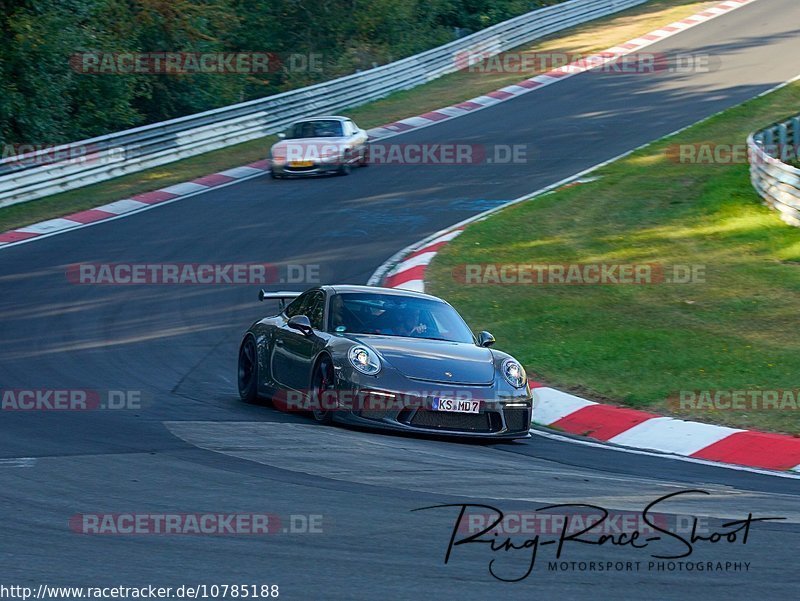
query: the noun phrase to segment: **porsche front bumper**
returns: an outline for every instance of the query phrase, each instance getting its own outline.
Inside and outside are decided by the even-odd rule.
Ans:
[[[342,162],[338,161],[327,162],[323,161],[315,161],[308,165],[298,166],[291,163],[272,163],[271,168],[274,175],[280,177],[288,177],[286,176],[298,177],[320,175],[335,173],[341,168]]]
[[[407,391],[363,388],[354,390],[344,397],[355,401],[341,406],[333,411],[334,421],[373,428],[439,436],[487,439],[511,439],[528,438],[532,415],[532,399],[527,388],[512,396],[498,397],[492,387],[456,387],[438,384],[435,392],[412,393]],[[434,411],[432,401],[435,396],[461,398],[469,398],[480,401],[480,409],[478,413]]]

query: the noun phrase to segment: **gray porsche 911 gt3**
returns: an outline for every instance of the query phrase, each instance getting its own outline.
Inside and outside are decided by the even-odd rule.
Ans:
[[[238,365],[238,385],[241,398],[249,403],[266,396],[281,409],[309,412],[320,423],[335,421],[388,430],[465,437],[508,439],[528,437],[532,411],[532,397],[523,366],[508,354],[489,348],[495,340],[487,331],[475,337],[457,311],[443,300],[426,294],[393,289],[351,285],[315,287],[304,292],[260,292],[259,299],[280,301],[281,312],[254,323],[247,331],[240,346]]]

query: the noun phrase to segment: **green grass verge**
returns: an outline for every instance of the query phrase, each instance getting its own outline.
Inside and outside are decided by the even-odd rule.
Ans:
[[[273,136],[252,141],[76,190],[0,209],[0,232],[43,220],[69,214],[140,193],[183,182],[205,175],[265,158],[268,148],[274,141]],[[587,54],[605,49],[633,38],[673,21],[681,19],[716,3],[703,0],[653,0],[643,5],[569,30],[524,46],[519,49],[529,52],[558,52]],[[458,72],[441,78],[412,90],[396,93],[384,99],[344,112],[364,128],[370,128],[460,102],[533,76],[535,72],[513,73]]]
[[[750,185],[748,165],[683,165],[666,156],[669,145],[703,143],[742,144],[750,132],[796,112],[800,103],[800,84],[794,84],[770,95],[750,101],[595,172],[601,179],[520,203],[470,227],[436,257],[428,273],[431,291],[450,300],[476,330],[488,329],[497,336],[498,346],[516,355],[535,377],[553,386],[591,398],[706,422],[800,434],[800,410],[682,410],[666,400],[682,390],[789,390],[800,389],[800,338],[797,333],[800,292],[800,229],[783,224],[776,213],[764,207]],[[705,265],[704,283],[598,286],[464,285],[452,274],[456,266],[473,263],[655,263],[665,265]]]

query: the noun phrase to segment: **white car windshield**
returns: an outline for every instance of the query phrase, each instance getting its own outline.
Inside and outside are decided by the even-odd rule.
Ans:
[[[342,123],[336,120],[315,120],[311,121],[304,121],[294,124],[288,131],[286,135],[286,139],[297,139],[327,137],[343,137],[343,131]]]
[[[357,293],[335,294],[331,300],[330,317],[331,331],[337,333],[371,334],[410,337],[468,343],[474,343],[474,338],[471,331],[457,312],[449,304],[429,299],[385,294]]]

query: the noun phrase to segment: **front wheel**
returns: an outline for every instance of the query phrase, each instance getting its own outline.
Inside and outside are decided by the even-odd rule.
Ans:
[[[312,394],[312,415],[315,420],[320,423],[327,424],[331,423],[333,418],[332,411],[329,407],[331,400],[331,396],[328,392],[334,389],[334,372],[332,364],[328,357],[323,357],[319,362],[313,373],[311,390]]]
[[[343,155],[341,159],[342,161],[337,171],[338,175],[345,176],[350,174],[351,170],[351,164],[352,156],[349,151]]]
[[[238,364],[238,387],[240,398],[247,403],[255,403],[258,399],[258,366],[256,346],[252,337],[248,336],[243,342],[240,348]]]

